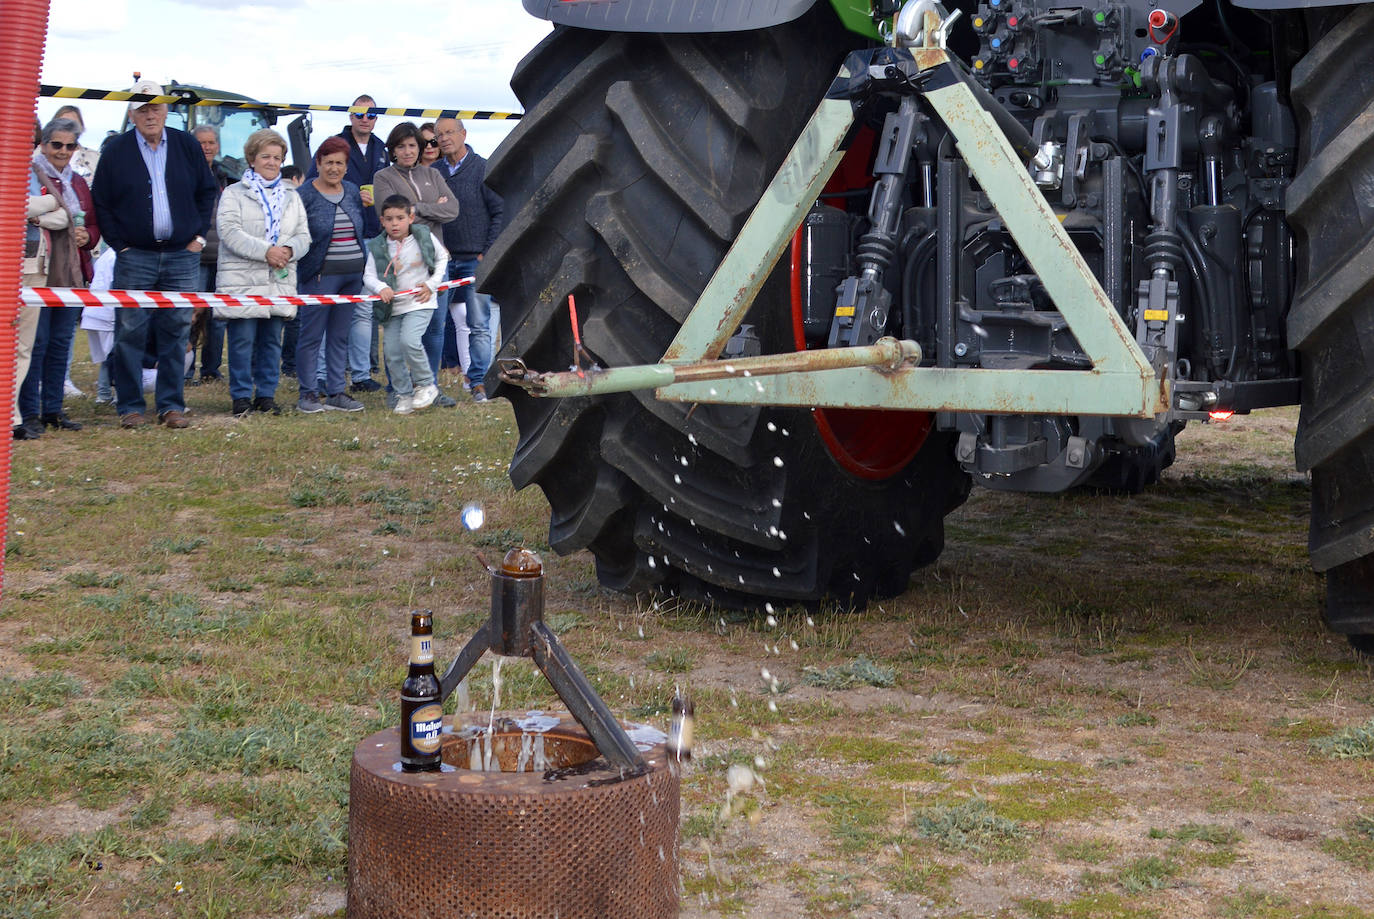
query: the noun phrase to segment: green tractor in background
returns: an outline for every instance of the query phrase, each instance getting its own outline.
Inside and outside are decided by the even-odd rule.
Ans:
[[[247,139],[254,131],[275,126],[283,113],[248,96],[171,80],[164,88],[166,94],[181,97],[182,101],[168,105],[167,126],[188,132],[207,125],[216,129],[220,137],[220,156],[217,161],[233,179],[240,178],[246,166],[241,154]],[[311,129],[311,118],[308,112],[299,115],[288,124],[285,131],[290,148],[290,161],[303,170],[308,170],[311,160],[309,141]],[[131,125],[126,111],[120,132],[129,130]],[[212,99],[236,104],[230,105],[205,104]],[[135,83],[141,77],[134,74]]]
[[[831,601],[856,606],[905,590],[912,572],[942,552],[944,517],[965,499],[971,485],[1047,493],[1085,486],[1137,492],[1174,459],[1174,437],[1190,419],[1301,402],[1297,465],[1312,472],[1311,559],[1328,583],[1327,623],[1366,652],[1374,643],[1374,142],[1374,7],[1259,0],[1187,0],[1157,8],[1142,0],[962,0],[948,11],[933,1],[781,0],[716,4],[524,1],[527,11],[557,24],[511,80],[527,114],[492,159],[487,182],[505,198],[509,225],[484,263],[479,284],[505,307],[504,342],[488,388],[512,400],[520,435],[509,473],[516,486],[540,485],[552,508],[549,542],[557,551],[592,550],[603,585],[626,591],[653,590],[732,607]]]

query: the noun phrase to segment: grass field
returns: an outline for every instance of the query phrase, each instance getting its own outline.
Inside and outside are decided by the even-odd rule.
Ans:
[[[602,593],[586,553],[559,559],[545,547],[548,508],[538,492],[513,493],[504,474],[515,432],[504,401],[394,418],[371,396],[364,414],[229,418],[224,386],[188,390],[195,428],[125,432],[88,400],[68,403],[87,430],[15,445],[0,647],[0,917],[284,917],[343,915],[349,756],[358,739],[395,721],[410,608],[433,608],[441,663],[486,615],[487,582],[475,559],[521,543],[545,552],[550,618],[615,711],[662,725],[674,682],[695,693],[700,748],[683,785],[682,904],[683,916],[1374,917],[1374,689],[1369,668],[1319,624],[1320,585],[1304,558],[1307,482],[1290,467],[1294,412],[1276,412],[1182,435],[1180,460],[1160,486],[1132,499],[1087,494],[1041,497],[980,492],[950,519],[947,553],[901,597],[859,614],[780,608],[768,619]],[[546,707],[554,696],[527,664],[514,663],[504,673],[503,708]],[[487,526],[465,531],[458,510],[469,501],[484,505]],[[726,768],[749,767],[757,781],[727,797]],[[474,674],[473,705],[490,704],[490,667]],[[78,365],[77,382],[90,391],[89,365]]]

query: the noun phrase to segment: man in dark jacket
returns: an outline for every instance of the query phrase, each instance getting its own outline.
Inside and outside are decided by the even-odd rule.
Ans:
[[[135,129],[111,140],[104,148],[92,188],[95,208],[106,243],[117,252],[114,280],[115,289],[194,291],[200,286],[200,259],[219,189],[198,143],[187,133],[165,127],[168,105],[131,102],[129,114]],[[158,421],[172,428],[187,428],[184,399],[185,356],[192,315],[191,306],[162,309],[117,309],[112,368],[121,427],[132,428],[146,423],[142,382],[142,361],[149,334],[155,335],[157,360],[156,408]],[[142,80],[131,92],[162,96],[160,85]]]
[[[359,186],[362,198],[364,219],[364,238],[360,243],[381,234],[381,226],[373,204],[372,189],[375,173],[390,165],[385,143],[373,135],[377,116],[373,114],[349,113],[349,124],[338,135],[348,143],[348,158],[345,179]],[[355,309],[355,318],[350,334],[348,367],[351,381],[350,390],[354,392],[371,392],[383,388],[370,376],[378,364],[376,355],[378,348],[377,324],[373,321],[371,303],[359,303]],[[369,95],[359,95],[351,105],[376,107],[376,101]],[[317,165],[312,161],[305,179],[307,183],[318,176]]]
[[[450,254],[448,274],[450,280],[475,275],[478,265],[503,228],[504,208],[502,199],[484,184],[486,160],[466,145],[466,132],[461,120],[443,117],[434,123],[442,157],[433,164],[445,177],[460,207],[459,216],[443,226],[443,241]],[[465,297],[470,341],[470,360],[466,375],[475,402],[486,401],[484,378],[492,360],[491,299],[485,295],[478,295],[473,285],[457,289]]]
[[[381,225],[376,215],[371,194],[371,187],[376,172],[390,165],[385,143],[373,135],[377,117],[373,114],[349,113],[349,126],[338,133],[349,145],[347,169],[344,178],[360,187],[362,195],[366,223],[364,230],[367,239],[380,235]],[[375,99],[367,95],[362,95],[353,101],[352,106],[376,107]],[[309,181],[318,176],[318,167],[313,162],[307,171],[305,181]]]

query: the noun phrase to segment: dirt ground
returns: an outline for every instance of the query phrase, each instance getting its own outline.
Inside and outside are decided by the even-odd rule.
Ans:
[[[762,755],[757,809],[683,843],[686,918],[737,912],[752,916],[1367,916],[1374,846],[1364,815],[1374,812],[1370,760],[1324,757],[1311,742],[1374,717],[1370,669],[1320,623],[1321,584],[1305,564],[1307,478],[1292,467],[1296,410],[1266,412],[1184,432],[1178,460],[1159,486],[1140,496],[1024,496],[978,490],[951,519],[947,550],[936,567],[918,573],[906,595],[860,617],[842,658],[863,652],[896,666],[895,686],[834,691],[805,686],[803,655],[772,653],[770,635],[727,654],[708,636],[691,643],[698,654],[691,684],[757,693],[761,666],[791,687],[776,698],[782,718],[747,740],[706,741],[706,763]],[[923,837],[911,827],[920,807],[983,798],[999,813],[1026,812],[1016,850],[997,856]],[[836,785],[857,791],[839,806],[863,810],[865,793],[886,809],[857,840],[835,812]],[[893,742],[877,756],[826,745],[836,733]],[[906,758],[914,781],[891,767],[893,754]],[[815,703],[828,701],[843,711],[816,718]],[[689,786],[700,793],[714,784],[697,777]]]

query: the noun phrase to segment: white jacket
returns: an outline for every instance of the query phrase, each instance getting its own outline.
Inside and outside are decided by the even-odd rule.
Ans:
[[[253,191],[241,182],[228,186],[221,195],[216,222],[220,242],[215,291],[225,293],[271,295],[295,295],[297,291],[296,264],[311,244],[305,209],[294,188],[287,191],[278,245],[293,249],[286,277],[279,279],[266,262],[266,254],[272,244],[266,237],[266,223],[260,202]],[[281,317],[294,318],[296,306],[283,304],[271,306],[214,306],[214,317],[228,319]]]
[[[60,230],[68,228],[71,218],[59,199],[48,192],[40,195],[30,195],[27,200],[26,219],[36,219],[38,227],[49,230]]]

